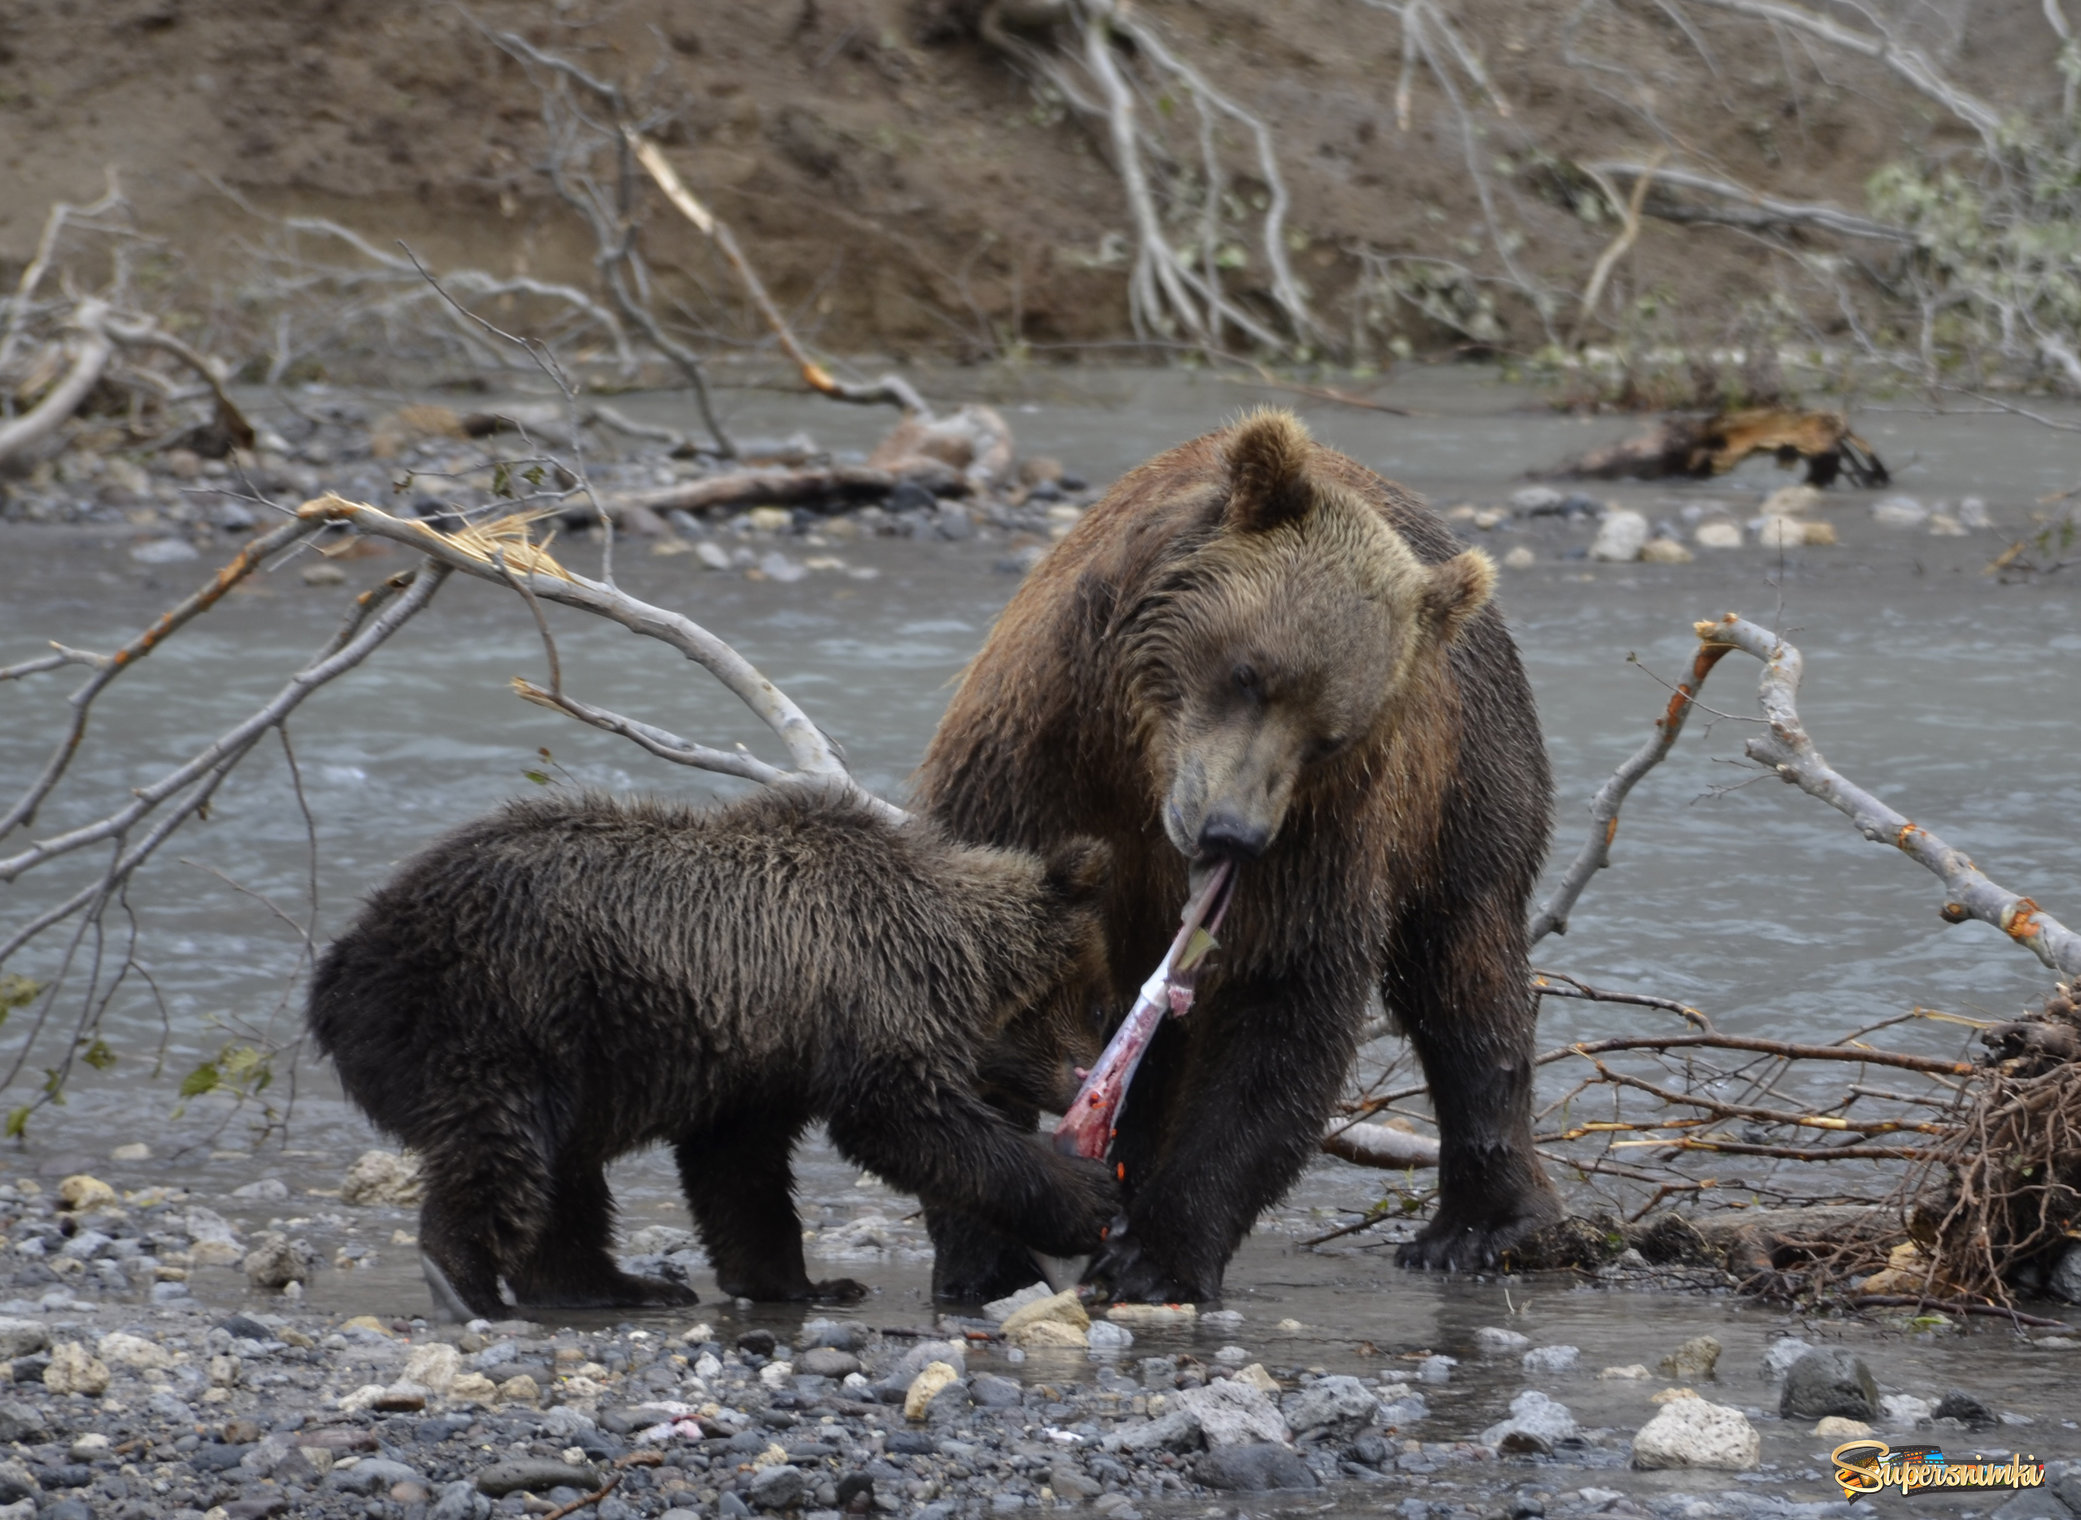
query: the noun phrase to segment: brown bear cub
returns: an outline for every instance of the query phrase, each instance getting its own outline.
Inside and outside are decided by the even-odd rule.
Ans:
[[[1127,1228],[1112,1230],[1089,1276],[1115,1298],[1216,1298],[1232,1252],[1317,1153],[1375,990],[1409,1034],[1428,1079],[1442,1144],[1438,1213],[1400,1258],[1413,1266],[1484,1269],[1561,1211],[1533,1148],[1531,1102],[1536,1004],[1529,985],[1524,922],[1548,839],[1550,779],[1531,692],[1491,592],[1495,571],[1417,498],[1313,440],[1292,415],[1266,411],[1161,455],[1121,479],[1025,580],[966,673],[919,771],[918,806],[963,840],[1031,850],[1094,834],[1114,848],[1105,909],[1116,1021],[1173,935],[1191,875],[1225,859],[1236,864],[1234,897],[1193,1012],[1158,1029],[1122,1110],[1112,1155],[1126,1174]],[[1024,1251],[983,1223],[928,1210],[936,1247],[935,1286],[946,1297],[993,1297],[1031,1279]]]
[[[821,1119],[841,1154],[938,1207],[957,1209],[1050,1255],[1091,1252],[1118,1203],[1104,1166],[1066,1157],[1008,1123],[980,1092],[983,1062],[1028,1026],[1053,1026],[1024,1044],[1053,1054],[987,1072],[1015,1106],[1053,1100],[1061,1087],[1052,1056],[1090,1048],[1089,1011],[1105,972],[1097,905],[1108,852],[1083,839],[1039,855],[960,845],[925,821],[897,824],[828,791],[787,787],[715,810],[583,795],[522,800],[459,829],[398,871],[317,965],[307,1020],[352,1101],[422,1157],[421,1251],[438,1308],[460,1316],[501,1314],[501,1275],[522,1305],[577,1307],[693,1302],[687,1289],[621,1273],[610,1254],[613,1211],[604,1165],[655,1141],[673,1145],[686,1197],[724,1294],[771,1301],[859,1295],[859,1283],[808,1279],[792,1192],[791,1149],[808,1124]]]

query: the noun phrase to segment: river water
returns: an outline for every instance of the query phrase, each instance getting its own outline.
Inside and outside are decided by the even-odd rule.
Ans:
[[[1516,526],[1471,535],[1498,555],[1527,542],[1539,563],[1505,575],[1499,595],[1531,671],[1560,792],[1557,862],[1580,843],[1589,794],[1641,738],[1690,660],[1692,621],[1735,610],[1787,632],[1808,656],[1802,715],[1832,763],[2069,923],[2081,922],[2080,606],[2072,577],[2005,585],[1979,571],[2012,533],[1941,539],[1872,522],[1873,491],[1833,490],[1822,510],[1843,540],[1830,549],[1701,551],[1695,565],[1604,565],[1563,557],[1588,531]],[[1900,854],[1868,844],[1822,804],[1739,765],[1746,722],[1697,715],[1676,754],[1632,794],[1613,859],[1539,962],[1604,985],[1696,1003],[1725,1031],[1813,1041],[1922,1006],[1975,1017],[2012,1016],[2050,986],[2042,967],[1989,926],[1942,924],[1938,884]],[[279,749],[258,754],[132,891],[155,998],[139,980],[118,993],[102,1026],[117,1061],[73,1076],[66,1104],[39,1111],[13,1164],[26,1175],[91,1167],[123,1185],[176,1182],[218,1194],[263,1175],[325,1188],[373,1137],[311,1062],[277,1079],[267,1099],[297,1098],[290,1135],[255,1146],[246,1112],[205,1097],[175,1119],[177,1078],[253,1028],[292,1033],[312,854]],[[533,623],[510,595],[459,580],[361,671],[314,697],[291,727],[316,839],[320,938],[340,928],[359,894],[442,829],[531,786],[542,746],[575,782],[701,797],[730,789],[513,698],[509,678],[543,673]],[[631,592],[684,611],[731,640],[840,740],[865,785],[899,797],[956,676],[1014,587],[1001,544],[878,541],[833,549],[878,577],[757,582],[623,547],[621,581]],[[1022,445],[1097,482],[1261,399],[1296,405],[1324,440],[1439,502],[1503,502],[1533,469],[1626,433],[1629,420],[1562,418],[1480,371],[1414,373],[1378,393],[1423,415],[1394,417],[1173,372],[1083,371],[988,377]],[[293,563],[170,642],[96,707],[88,742],[38,832],[95,817],[208,741],[273,691],[331,630],[355,587],[403,560],[353,562],[347,587],[305,588]],[[1359,1348],[1452,1350],[1526,1300],[1498,1283],[1441,1283],[1397,1275],[1378,1251],[1298,1252],[1290,1240],[1377,1196],[1377,1177],[1325,1160],[1239,1258],[1230,1285],[1254,1328],[1290,1318],[1293,1365],[1353,1365]],[[0,664],[29,657],[46,641],[110,648],[202,579],[203,566],[146,569],[125,556],[125,540],[79,529],[9,528]],[[1875,410],[1856,418],[1905,491],[1927,502],[1982,496],[2000,526],[2021,532],[2039,497],[2075,484],[2071,440],[2019,418]],[[1720,1335],[1758,1402],[1757,1356],[1784,1317],[1719,1301],[1537,1287],[1520,1323],[1541,1339],[1579,1342],[1590,1365],[1648,1361],[1700,1328]],[[552,609],[570,690],[694,737],[774,748],[728,696],[662,647]],[[1853,1328],[1886,1383],[1919,1391],[1954,1382],[2037,1418],[2040,1454],[2081,1449],[2043,1367],[2081,1353],[1921,1341]],[[47,754],[76,671],[0,688],[0,791],[11,797]],[[729,398],[741,432],[776,435],[807,427],[828,447],[866,448],[887,418],[752,392]],[[1756,465],[1710,485],[1596,487],[1658,520],[1709,498],[1744,516],[1784,475]],[[410,1251],[394,1250],[379,1269],[320,1273],[316,1300],[404,1313],[420,1307]],[[905,1213],[818,1150],[804,1158],[804,1214],[829,1226],[870,1207]],[[1540,1031],[1547,1044],[1668,1026],[1668,1014],[1549,1000]],[[661,1161],[636,1160],[616,1175],[632,1223],[685,1223]],[[847,1269],[882,1288],[891,1315],[923,1294],[923,1264],[901,1252]],[[1755,665],[1737,654],[1713,676],[1706,701],[1729,715],[1753,715]],[[1517,1384],[1474,1376],[1451,1392],[1452,1425],[1477,1429]],[[1897,1048],[1955,1052],[1971,1030],[1924,1020],[1888,1033]],[[1645,1418],[1622,1384],[1580,1389],[1586,1423]],[[13,924],[47,900],[35,874],[0,897],[0,923]],[[58,1047],[45,1040],[6,1099],[23,1102]],[[152,1161],[111,1164],[112,1146],[146,1141]],[[9,969],[49,975],[57,943]],[[574,567],[594,569],[595,549],[565,545]],[[632,398],[627,407],[667,415],[668,398]],[[229,1273],[197,1288],[235,1297]]]

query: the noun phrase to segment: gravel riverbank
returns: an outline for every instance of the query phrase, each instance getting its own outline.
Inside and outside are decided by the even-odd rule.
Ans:
[[[129,1192],[77,1174],[48,1189],[27,1178],[0,1188],[8,1239],[0,1317],[0,1520],[301,1516],[451,1520],[557,1512],[585,1500],[604,1519],[874,1514],[947,1520],[1074,1505],[1111,1519],[1291,1505],[1435,1520],[1528,1520],[1536,1515],[1813,1520],[1848,1512],[1809,1464],[1762,1460],[1759,1436],[1811,1431],[1820,1452],[1861,1431],[1997,1451],[2063,1436],[1963,1394],[1881,1394],[1856,1356],[1780,1339],[1763,1374],[1716,1381],[1719,1344],[1705,1336],[1674,1349],[1663,1365],[1592,1369],[1573,1345],[1536,1345],[1518,1331],[1487,1326],[1452,1354],[1412,1351],[1363,1376],[1283,1363],[1288,1330],[1235,1310],[1087,1309],[1037,1286],[971,1320],[876,1307],[764,1329],[730,1302],[630,1322],[430,1324],[423,1319],[319,1312],[302,1299],[324,1241],[342,1272],[370,1253],[342,1213],[241,1228],[195,1196],[159,1187]],[[2081,1473],[2055,1463],[2043,1491],[1976,1496],[2011,1520],[2081,1515]],[[1587,1379],[1647,1388],[1639,1429],[1579,1422],[1568,1406]],[[390,1224],[410,1181],[383,1161],[365,1158],[349,1174],[347,1211]],[[1501,1376],[1518,1386],[1503,1418],[1480,1429],[1454,1429],[1460,1380]],[[681,1231],[656,1226],[632,1239],[645,1270],[688,1271],[702,1264]],[[235,1269],[272,1298],[238,1313],[195,1292]],[[267,1178],[220,1201],[233,1210],[286,1202],[282,1183]],[[1869,1422],[1816,1413],[1867,1394]]]

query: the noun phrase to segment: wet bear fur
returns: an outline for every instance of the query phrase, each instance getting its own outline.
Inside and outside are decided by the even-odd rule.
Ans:
[[[1001,1102],[1028,1105],[1060,1086],[1055,1066],[1088,1026],[1104,965],[1095,906],[1107,856],[1087,839],[1038,855],[956,844],[928,821],[893,824],[852,800],[790,788],[707,811],[664,802],[553,795],[517,802],[459,829],[402,868],[318,963],[308,1025],[354,1103],[423,1158],[421,1247],[437,1302],[451,1313],[501,1314],[501,1276],[522,1305],[573,1307],[692,1301],[685,1288],[622,1274],[611,1257],[613,1206],[603,1168],[616,1157],[659,1141],[673,1146],[687,1201],[724,1294],[771,1301],[858,1295],[859,1283],[810,1281],[792,1195],[791,1148],[818,1119],[843,1156],[939,1207],[963,1210],[1051,1255],[1091,1251],[1118,1202],[1104,1167],[1059,1156],[978,1095],[979,1067],[988,1049]]]
[[[1234,901],[1194,1011],[1158,1032],[1126,1101],[1113,1151],[1129,1189],[1128,1228],[1113,1230],[1089,1278],[1120,1299],[1203,1300],[1219,1296],[1226,1263],[1260,1213],[1283,1195],[1317,1151],[1375,988],[1417,1048],[1441,1128],[1440,1206],[1404,1263],[1478,1269],[1561,1211],[1531,1147],[1530,1100],[1535,1004],[1528,987],[1524,923],[1551,825],[1549,773],[1529,686],[1491,593],[1494,569],[1414,496],[1312,440],[1292,415],[1266,411],[1156,457],[1121,480],[1023,583],[970,667],[936,734],[918,778],[918,805],[961,839],[1035,850],[1089,832],[1115,852],[1104,908],[1115,1021],[1164,950],[1194,869],[1225,856],[1240,862]],[[1031,1277],[1022,1254],[984,1222],[932,1212],[937,1291],[951,1298],[991,1297]]]

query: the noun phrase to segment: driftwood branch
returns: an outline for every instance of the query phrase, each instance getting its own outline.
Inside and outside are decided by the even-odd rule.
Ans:
[[[116,347],[106,326],[107,308],[103,302],[89,299],[75,311],[71,324],[76,334],[70,368],[31,410],[8,422],[0,423],[0,462],[25,453],[43,443],[64,425],[100,380]]]
[[[421,522],[398,519],[374,507],[330,495],[305,503],[297,514],[303,519],[346,523],[365,534],[402,543],[440,564],[494,584],[523,586],[531,596],[591,613],[670,646],[711,673],[776,735],[788,752],[793,768],[784,769],[745,755],[717,751],[527,684],[521,694],[630,738],[661,757],[770,784],[808,779],[848,793],[890,819],[904,818],[902,811],[857,787],[834,745],[798,707],[730,645],[692,620],[566,569],[524,538],[525,524],[497,524],[448,534]]]
[[[1618,161],[1584,165],[1591,172],[1620,179],[1651,181],[1663,186],[1693,190],[1729,204],[1725,208],[1709,209],[1649,199],[1643,205],[1647,215],[1670,221],[1710,221],[1762,230],[1789,227],[1809,227],[1849,237],[1913,246],[1915,233],[1822,203],[1794,203],[1774,198],[1740,185],[1687,169],[1659,164]]]
[[[1655,720],[1654,731],[1599,789],[1591,804],[1592,832],[1568,867],[1556,889],[1534,917],[1528,929],[1528,943],[1535,943],[1550,933],[1565,933],[1570,912],[1595,873],[1610,864],[1610,849],[1618,828],[1620,810],[1631,788],[1670,752],[1681,732],[1698,690],[1726,650],[1725,646],[1705,645],[1697,652],[1689,679],[1677,686],[1662,715]]]
[[[664,195],[669,203],[722,253],[778,342],[810,388],[834,399],[859,404],[894,404],[909,412],[930,416],[931,410],[910,383],[891,373],[867,384],[839,380],[806,352],[729,227],[691,192],[658,145],[626,126],[621,130],[638,162]]]
[[[1782,0],[1689,0],[1700,5],[1795,29],[1843,50],[1875,60],[1926,97],[1939,104],[1976,130],[1991,153],[2002,152],[2003,119],[1997,109],[1948,81],[1926,54],[1883,29],[1875,34],[1859,31]],[[1867,17],[1873,16],[1869,7],[1859,7]]]
[[[656,511],[679,509],[694,512],[725,506],[878,500],[887,496],[901,481],[912,481],[939,495],[963,494],[969,488],[960,471],[937,460],[921,460],[899,472],[864,465],[802,468],[758,468],[732,471],[643,492],[625,493],[617,500],[620,510],[641,507]]]
[[[1795,706],[1804,663],[1802,653],[1775,634],[1731,613],[1717,621],[1694,625],[1704,645],[1739,648],[1764,663],[1759,698],[1769,728],[1747,742],[1747,754],[1786,781],[1844,813],[1866,839],[1897,848],[1942,880],[1948,896],[1941,913],[1948,923],[1974,918],[1997,927],[2051,968],[2069,976],[2081,976],[2081,937],[2029,899],[2003,888],[1978,870],[1967,856],[1829,767],[1802,724]]]
[[[1434,1167],[1438,1164],[1440,1145],[1436,1138],[1373,1123],[1356,1123],[1334,1129],[1323,1138],[1320,1148],[1325,1153],[1358,1165],[1391,1170]]]

